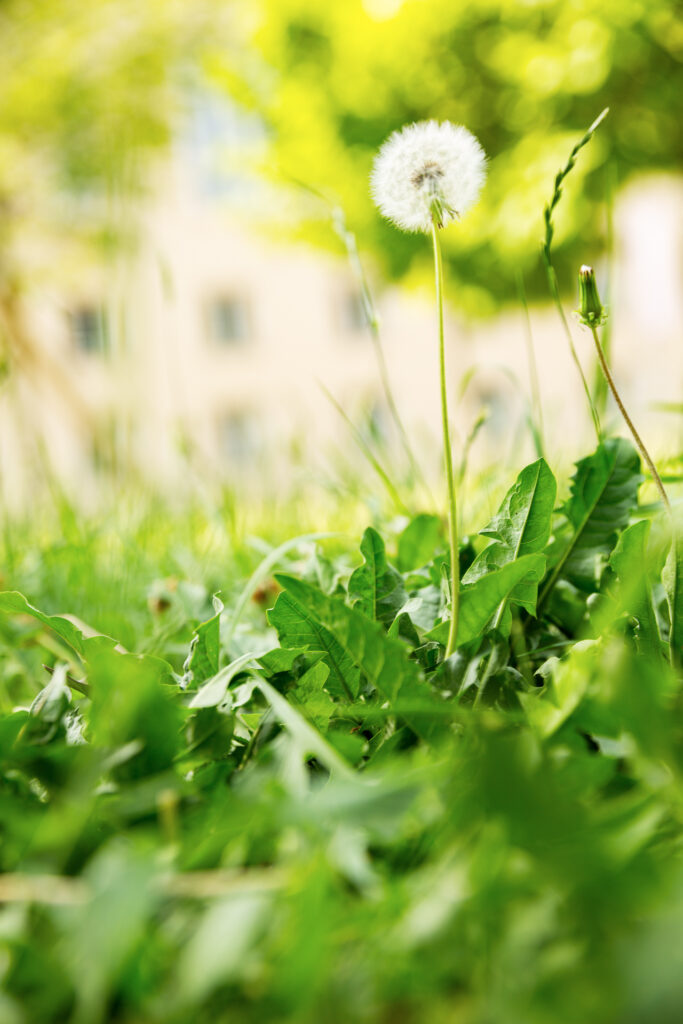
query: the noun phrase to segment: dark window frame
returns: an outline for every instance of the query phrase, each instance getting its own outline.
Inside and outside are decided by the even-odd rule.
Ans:
[[[249,300],[240,294],[233,292],[211,294],[204,302],[204,320],[206,337],[212,345],[221,348],[238,348],[252,342],[254,338],[252,315]]]
[[[76,350],[85,355],[107,355],[111,348],[111,336],[108,312],[104,303],[88,302],[80,302],[68,311],[68,325],[72,345]]]

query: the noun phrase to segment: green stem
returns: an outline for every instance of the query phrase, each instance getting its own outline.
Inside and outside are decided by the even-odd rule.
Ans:
[[[635,444],[648,468],[669,515],[671,515],[671,508],[669,500],[661,479],[650,455],[634,425],[626,409],[620,396],[606,360],[604,352],[595,325],[591,325],[591,330],[595,344],[601,369],[615,401],[633,437]]]
[[[677,564],[677,552],[678,536],[673,513],[669,499],[660,476],[648,451],[628,413],[620,396],[608,365],[598,334],[596,327],[593,323],[590,327],[596,347],[599,363],[611,393],[621,413],[658,490],[668,514],[671,530],[672,556],[675,568]],[[671,603],[670,661],[673,666],[676,660],[676,639],[674,635],[674,623],[675,613]]]
[[[450,437],[446,383],[443,300],[443,268],[437,221],[433,216],[432,223],[432,238],[433,242],[439,337],[440,392],[445,467],[448,489],[448,513],[451,572],[450,577],[451,601],[451,616],[445,655],[448,659],[455,650],[458,626],[459,610],[459,587],[460,583],[457,508],[455,484]]]
[[[335,229],[345,245],[351,267],[359,287],[365,316],[374,349],[384,396],[407,458],[413,478],[421,484],[433,504],[433,499],[424,475],[414,454],[407,432],[400,415],[391,387],[387,364],[380,336],[379,320],[366,274],[359,254],[355,235],[347,228],[343,211],[338,206],[333,212],[333,221]]]
[[[384,484],[397,509],[410,517],[410,510],[401,497],[389,474],[385,471],[358,429],[340,404],[332,395],[324,385],[320,384],[320,387],[345,421],[351,431],[358,446]]]
[[[540,388],[537,363],[535,354],[530,317],[522,273],[519,271],[517,277],[518,291],[524,312],[525,333],[531,394],[531,403],[533,411],[533,431],[535,438],[537,453],[539,457],[545,457],[545,441],[542,405],[540,395]]]

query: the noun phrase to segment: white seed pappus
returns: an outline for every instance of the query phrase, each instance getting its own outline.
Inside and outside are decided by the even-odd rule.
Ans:
[[[463,126],[431,120],[412,124],[392,134],[382,146],[375,160],[371,177],[371,194],[381,213],[403,230],[430,233],[435,202],[440,211],[442,224],[462,216],[478,199],[486,174],[486,156],[476,137]]]

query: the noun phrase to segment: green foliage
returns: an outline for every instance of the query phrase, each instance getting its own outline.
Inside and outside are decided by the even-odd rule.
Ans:
[[[540,599],[545,600],[559,578],[565,578],[580,589],[589,592],[595,589],[605,563],[616,542],[618,531],[626,525],[637,502],[638,489],[642,479],[640,472],[640,459],[631,442],[621,438],[607,440],[598,446],[596,452],[580,461],[571,482],[571,496],[561,509],[569,527],[569,537],[560,537],[555,547],[555,567]]]
[[[22,594],[15,592],[0,593],[0,612],[7,614],[25,614],[48,626],[79,656],[85,657],[93,651],[115,646],[115,641],[105,636],[86,637],[82,631],[68,619],[58,616],[49,616],[31,605]]]
[[[184,667],[185,671],[185,682],[187,686],[197,686],[218,672],[220,653],[220,619],[224,606],[218,597],[214,596],[213,600],[215,613],[212,617],[199,625],[195,631],[190,647],[189,655]]]
[[[444,661],[448,609],[442,583],[447,544],[440,518],[426,514],[364,531],[359,562],[354,544],[338,535],[264,547],[230,539],[206,551],[200,520],[166,525],[156,505],[151,523],[111,524],[132,558],[123,580],[96,530],[80,530],[81,544],[41,540],[43,559],[33,559],[35,528],[6,527],[2,552],[12,590],[0,596],[0,1015],[19,1024],[242,1022],[273,1020],[350,1022],[484,1020],[601,1024],[610,1019],[675,1021],[683,993],[673,937],[683,925],[680,885],[681,669],[668,661],[667,530],[638,509],[639,462],[628,442],[608,440],[578,466],[554,524],[555,478],[543,458],[522,469],[483,530],[480,551],[465,551],[457,650]],[[257,580],[275,599],[270,612],[249,599]],[[126,624],[128,653],[111,634],[116,620]],[[537,606],[536,589],[545,576],[550,598]],[[72,589],[80,619],[64,616]]]
[[[397,565],[402,572],[423,567],[431,560],[433,553],[440,543],[442,532],[442,525],[438,516],[422,513],[414,517],[408,524],[399,536],[397,546]]]
[[[370,527],[365,531],[360,548],[365,563],[354,571],[349,581],[349,595],[353,604],[368,618],[377,620],[387,627],[391,625],[398,611],[405,602],[406,597],[402,579],[399,573],[387,564],[384,542],[376,530]]]
[[[330,673],[328,688],[334,696],[351,700],[357,696],[360,683],[359,669],[349,653],[339,641],[334,632],[325,625],[317,613],[317,600],[324,600],[324,595],[310,587],[309,593],[304,592],[304,601],[297,600],[297,591],[293,594],[286,589],[278,598],[275,606],[268,616],[269,623],[277,630],[279,642],[283,647],[298,650],[323,651]],[[306,599],[310,594],[316,599],[313,611]],[[278,582],[286,587],[288,579],[279,575]]]
[[[622,608],[635,619],[638,625],[638,640],[644,651],[655,653],[661,650],[659,629],[653,602],[649,575],[647,543],[651,523],[646,520],[641,520],[624,529],[610,557],[610,566],[614,569],[620,584],[619,600]]]
[[[480,638],[486,627],[502,602],[512,598],[518,587],[524,595],[536,590],[544,574],[546,565],[545,556],[538,554],[528,554],[520,557],[500,567],[494,565],[472,583],[465,581],[461,591],[460,615],[456,642],[458,646]],[[448,622],[441,624],[429,634],[430,638],[445,642]]]
[[[549,539],[557,489],[555,478],[543,458],[524,469],[506,496],[498,512],[481,534],[494,540],[476,559],[463,577],[463,583],[475,582],[495,568],[499,568],[529,554],[536,554],[544,550]],[[535,611],[537,587],[526,588],[519,583],[510,595],[510,601],[526,608],[532,615]]]
[[[675,657],[683,661],[683,533],[679,527],[673,526],[674,532],[663,576],[669,606],[671,647]]]

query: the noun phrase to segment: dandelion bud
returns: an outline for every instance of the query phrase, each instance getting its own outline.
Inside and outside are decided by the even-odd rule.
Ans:
[[[600,300],[593,268],[584,264],[579,270],[579,296],[580,306],[577,312],[580,320],[584,325],[591,327],[604,323],[606,316],[606,312]]]

